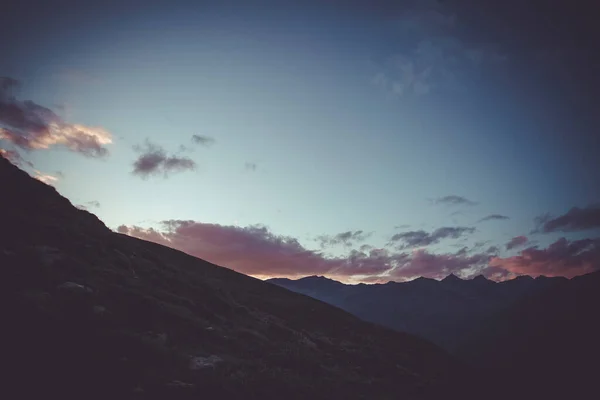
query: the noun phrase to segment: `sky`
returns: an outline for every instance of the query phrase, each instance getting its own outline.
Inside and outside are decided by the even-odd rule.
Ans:
[[[571,277],[600,269],[600,93],[598,28],[587,2],[568,5],[545,1],[508,1],[490,6],[471,0],[357,1],[85,1],[12,1],[0,17],[0,152],[14,163],[56,189],[78,207],[94,213],[112,230],[167,245],[207,260],[259,278],[323,275],[349,283],[400,281],[422,276],[440,279],[451,273],[466,278],[481,274],[499,281],[523,274]]]

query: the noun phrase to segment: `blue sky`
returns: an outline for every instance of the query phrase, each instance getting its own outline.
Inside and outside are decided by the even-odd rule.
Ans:
[[[557,218],[575,207],[586,208],[599,202],[596,118],[564,95],[582,89],[573,72],[567,84],[563,78],[575,61],[563,56],[573,49],[549,41],[531,42],[528,51],[516,47],[511,37],[493,30],[492,20],[484,30],[458,2],[440,3],[422,0],[391,6],[385,1],[351,3],[346,8],[315,4],[276,6],[272,3],[198,2],[151,3],[144,9],[113,7],[111,2],[86,10],[67,2],[47,11],[53,18],[15,8],[16,21],[3,28],[15,38],[0,62],[0,75],[19,80],[14,102],[30,101],[53,110],[63,123],[99,127],[111,136],[104,157],[87,157],[56,142],[45,149],[27,150],[5,135],[0,148],[17,152],[35,166],[21,165],[31,173],[55,176],[52,184],[75,204],[85,206],[113,229],[151,239],[150,227],[163,236],[156,240],[247,273],[262,276],[295,275],[278,271],[276,263],[261,273],[243,266],[242,255],[232,261],[193,243],[207,241],[202,232],[179,245],[161,221],[175,220],[220,226],[241,234],[230,239],[243,241],[249,229],[273,245],[279,237],[296,238],[303,251],[325,252],[322,257],[345,259],[363,243],[396,254],[446,254],[430,273],[434,278],[451,272],[467,275],[489,269],[489,262],[472,262],[455,253],[465,245],[471,255],[482,253],[475,243],[485,241],[499,249],[486,255],[514,261],[523,249],[542,251],[562,236],[572,241],[598,237],[598,226],[532,234],[536,217],[548,213]],[[196,167],[143,175],[132,173],[146,140],[163,149],[168,158],[192,160]],[[399,232],[432,231],[444,227],[467,227],[470,231],[423,246],[399,248],[390,238]],[[318,237],[350,231],[364,231],[362,243],[322,245]],[[525,234],[529,244],[506,252],[505,243]],[[317,267],[316,272],[358,280],[370,274],[341,274]],[[466,200],[457,205],[435,200],[454,195]],[[193,134],[211,139],[210,146],[192,143]],[[248,227],[259,224],[268,227],[269,237]],[[390,266],[379,276],[401,278]],[[494,213],[508,218],[477,222]],[[363,259],[378,258],[364,247]],[[508,272],[528,273],[525,265]],[[530,33],[531,25],[515,28]],[[32,134],[21,130],[9,136]]]

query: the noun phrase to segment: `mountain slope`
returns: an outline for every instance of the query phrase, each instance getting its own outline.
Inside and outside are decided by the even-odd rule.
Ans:
[[[441,394],[464,397],[468,393],[456,383],[465,370],[441,349],[422,339],[363,322],[344,311],[310,298],[206,262],[169,248],[112,232],[92,214],[74,207],[51,187],[38,182],[0,156],[0,168],[2,224],[0,229],[1,307],[4,339],[0,342],[5,386],[11,398],[32,398],[40,396],[91,398],[151,397],[170,398],[286,398],[290,399],[347,398],[352,399],[437,398]]]

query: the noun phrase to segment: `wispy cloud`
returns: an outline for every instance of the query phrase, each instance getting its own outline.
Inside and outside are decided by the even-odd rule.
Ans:
[[[415,1],[398,15],[394,28],[399,40],[398,51],[390,55],[380,72],[373,79],[375,84],[384,88],[399,96],[420,96],[441,90],[464,90],[467,82],[474,79],[482,68],[489,69],[505,62],[506,58],[491,44],[474,43],[462,36],[457,28],[458,24],[456,15],[450,12],[445,4],[435,1]]]
[[[244,165],[245,170],[250,171],[256,171],[258,167],[258,166],[256,163],[252,162],[246,162]]]
[[[77,205],[77,208],[85,210],[88,210],[92,208],[99,208],[100,206],[100,202],[93,200],[94,201],[89,201],[83,204]]]
[[[59,179],[58,177],[48,174],[42,173],[41,171],[35,170],[34,173],[34,178],[40,181],[49,185],[54,186],[54,185]]]
[[[15,146],[27,151],[43,149],[48,149],[55,146],[62,146],[71,151],[90,157],[102,157],[108,154],[106,146],[112,142],[112,134],[101,128],[69,123],[65,121],[50,109],[37,104],[30,100],[20,101],[13,94],[20,85],[16,80],[9,78],[0,78],[0,139],[8,141]]]
[[[528,238],[525,236],[516,236],[511,239],[505,246],[507,250],[511,250],[523,246],[529,242]]]
[[[367,233],[362,230],[358,230],[356,231],[348,231],[336,234],[337,235],[319,235],[316,239],[320,244],[321,248],[324,248],[328,246],[343,245],[349,247],[362,242],[371,236],[371,233]]]
[[[506,220],[511,219],[507,216],[498,214],[492,214],[482,218],[477,222],[493,221],[496,220]]]
[[[452,205],[457,206],[462,205],[469,206],[473,206],[478,204],[477,202],[470,200],[465,197],[457,195],[447,195],[434,200],[434,203],[439,204]]]
[[[582,231],[600,228],[600,204],[594,204],[583,208],[575,207],[571,208],[568,212],[555,218],[548,214],[543,215],[536,218],[536,224],[538,225],[535,232],[542,232],[546,233],[553,232],[571,232]]]
[[[199,145],[206,147],[210,147],[217,141],[213,138],[208,136],[200,135],[196,134],[192,136],[192,142]]]
[[[405,229],[410,228],[410,225],[408,224],[402,224],[394,226],[394,229]]]
[[[467,227],[443,227],[437,229],[431,233],[421,230],[404,232],[395,234],[391,237],[390,241],[395,243],[400,242],[404,243],[399,248],[419,247],[426,246],[437,243],[443,239],[451,238],[453,239],[457,239],[466,234],[471,234],[475,232],[475,228]]]
[[[14,150],[8,150],[0,148],[0,155],[1,155],[8,160],[13,164],[19,167],[26,165],[33,168],[34,165],[30,162],[24,159],[23,158],[20,153]]]
[[[166,151],[161,147],[147,140],[143,145],[134,146],[134,150],[141,153],[137,159],[133,162],[133,174],[146,178],[150,176],[162,174],[165,177],[172,173],[188,170],[195,170],[196,164],[192,159],[185,157],[181,157],[173,155],[168,155]]]

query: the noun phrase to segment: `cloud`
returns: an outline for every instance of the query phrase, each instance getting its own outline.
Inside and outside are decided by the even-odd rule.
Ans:
[[[153,175],[161,174],[165,177],[172,173],[188,170],[195,170],[196,164],[192,159],[185,157],[180,157],[173,155],[169,156],[163,148],[147,140],[143,146],[134,146],[134,150],[141,153],[137,159],[133,162],[133,174],[146,178]]]
[[[536,231],[540,231],[545,233],[562,231],[563,232],[574,232],[600,228],[600,204],[594,204],[584,208],[574,207],[569,210],[566,214],[557,217],[553,217],[548,214],[543,215],[536,218],[536,223],[538,227]]]
[[[22,158],[21,154],[14,150],[8,150],[0,148],[0,155],[7,159],[9,161],[14,165],[20,167],[24,165],[28,165],[28,166],[33,168],[34,165],[30,162]]]
[[[37,170],[34,170],[34,178],[40,181],[49,185],[54,186],[54,182],[55,183],[60,179],[57,177],[49,174],[45,174]]]
[[[506,59],[492,44],[473,43],[470,36],[467,40],[461,36],[456,15],[449,12],[443,3],[435,1],[416,1],[399,15],[392,30],[397,34],[398,50],[387,57],[380,72],[376,74],[373,80],[375,84],[388,90],[398,96],[422,96],[440,90],[464,90],[469,82],[479,76],[481,70],[489,70],[505,63]]]
[[[513,237],[505,246],[507,250],[510,250],[519,247],[521,247],[528,243],[528,238],[525,236],[516,236],[518,237]]]
[[[246,171],[257,171],[255,170],[259,167],[258,166],[256,163],[252,162],[246,162],[244,166]]]
[[[321,235],[316,238],[320,243],[321,248],[325,248],[327,246],[333,246],[341,244],[348,247],[352,246],[356,243],[362,242],[372,235],[370,233],[366,233],[362,230],[355,231],[348,231],[336,234],[337,235]]]
[[[55,146],[62,146],[71,151],[79,153],[85,156],[97,158],[108,155],[108,150],[105,146],[112,143],[112,136],[102,128],[68,123],[50,109],[37,104],[29,100],[19,101],[14,97],[13,92],[19,85],[15,79],[0,77],[0,139],[8,141],[15,146],[27,151],[43,149],[48,149]]]
[[[522,250],[518,256],[503,258],[496,257],[492,258],[489,264],[491,268],[500,269],[515,275],[526,275],[565,276],[569,278],[595,271],[600,269],[600,239],[586,239],[570,241],[562,237],[545,249],[540,249],[533,247]]]
[[[257,225],[244,227],[213,224],[193,221],[169,220],[161,223],[159,229],[123,225],[117,228],[118,232],[168,246],[185,252],[189,254],[249,275],[262,276],[304,276],[316,274],[343,277],[380,274],[396,266],[406,258],[406,254],[393,254],[384,249],[372,249],[368,252],[354,250],[346,257],[327,258],[320,252],[306,249],[295,238],[273,234],[267,227]]]
[[[216,142],[214,138],[208,136],[198,135],[196,134],[192,136],[192,142],[199,145],[203,146],[208,147],[212,146]]]
[[[495,255],[501,250],[496,246],[490,246],[485,252],[486,254],[490,254]]]
[[[476,228],[464,227],[443,227],[437,229],[431,233],[422,230],[416,231],[411,231],[395,234],[391,238],[391,242],[404,242],[405,245],[401,246],[401,248],[426,246],[437,243],[441,240],[448,238],[457,239],[464,235],[474,233]]]
[[[436,279],[440,279],[452,273],[465,276],[475,275],[480,270],[486,266],[491,256],[483,253],[479,254],[467,255],[463,249],[454,254],[433,254],[424,249],[418,249],[412,253],[411,257],[402,265],[396,268],[389,273],[389,277],[395,279],[405,280],[421,276]]]
[[[372,245],[366,244],[364,244],[360,246],[359,249],[361,252],[367,252],[373,249],[374,247]]]
[[[506,220],[511,219],[507,216],[506,216],[498,214],[492,214],[482,218],[477,222],[493,221],[494,220]]]
[[[455,205],[464,205],[473,206],[478,204],[478,203],[470,200],[462,196],[454,195],[449,195],[447,196],[441,197],[434,200],[434,203],[438,204]]]
[[[492,245],[485,251],[464,247],[453,253],[434,254],[425,249],[417,249],[411,252],[395,252],[366,245],[361,246],[359,250],[353,249],[346,256],[328,257],[321,252],[305,248],[293,237],[278,235],[261,225],[240,227],[181,220],[167,220],[161,222],[156,229],[122,225],[117,228],[117,232],[171,247],[216,264],[227,267],[242,273],[259,277],[299,277],[311,275],[322,275],[345,281],[384,282],[392,280],[407,280],[422,276],[439,280],[451,273],[467,278],[481,274],[491,279],[504,280],[522,274],[570,277],[600,269],[600,239],[589,239],[570,242],[563,238],[543,250],[531,247],[522,251],[519,256],[504,258],[497,257],[498,248]]]
[[[94,201],[89,201],[81,205],[78,205],[77,208],[85,210],[89,210],[91,208],[98,208],[100,207],[100,203],[98,201],[92,200]]]

